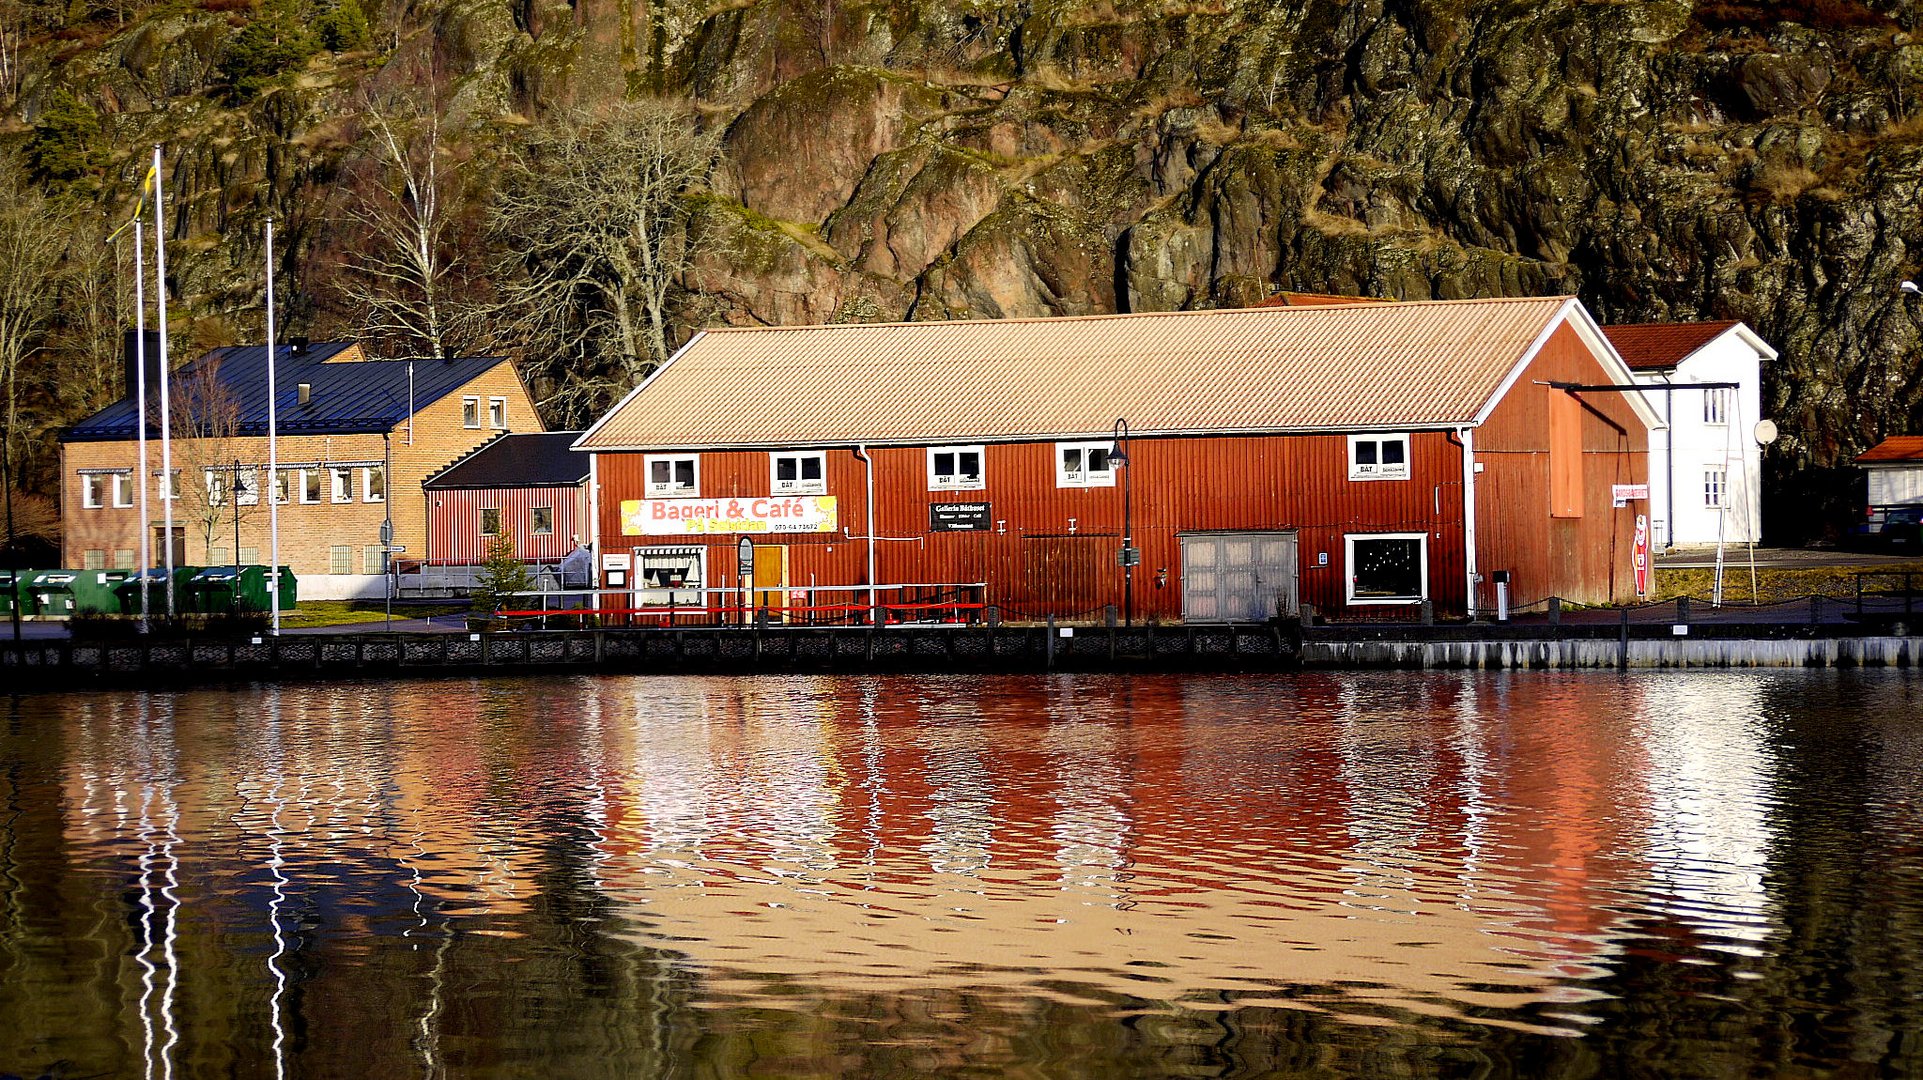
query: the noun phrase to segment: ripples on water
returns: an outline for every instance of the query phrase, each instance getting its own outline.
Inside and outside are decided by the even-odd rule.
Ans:
[[[0,1074],[72,1076],[1232,1075],[1507,1076],[1902,1074],[1919,1072],[1923,741],[1915,684],[1905,675],[1785,672],[1617,676],[1353,674],[1262,678],[648,678],[406,683],[17,700],[0,748]]]

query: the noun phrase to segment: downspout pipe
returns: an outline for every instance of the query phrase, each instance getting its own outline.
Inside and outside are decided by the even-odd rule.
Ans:
[[[870,626],[875,625],[878,608],[876,543],[875,510],[875,489],[873,463],[863,444],[856,444],[853,455],[865,465],[865,493],[866,579],[869,589],[869,614]]]
[[[1465,427],[1446,434],[1449,440],[1461,449],[1463,503],[1462,514],[1465,579],[1465,614],[1472,623],[1477,617],[1477,587],[1479,576],[1476,536],[1476,499],[1475,488],[1476,466],[1474,455],[1472,429]]]

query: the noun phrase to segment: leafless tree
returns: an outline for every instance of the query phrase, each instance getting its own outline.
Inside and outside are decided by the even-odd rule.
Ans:
[[[214,541],[235,524],[235,515],[246,521],[261,504],[264,477],[250,463],[241,463],[239,480],[253,491],[250,496],[234,497],[235,463],[239,459],[242,416],[237,399],[220,377],[218,358],[208,356],[174,373],[170,387],[171,426],[173,435],[172,461],[180,473],[176,517],[195,524],[203,541],[203,553],[211,560]]]
[[[398,343],[405,354],[440,359],[481,332],[482,311],[456,297],[457,255],[450,234],[458,188],[440,132],[438,110],[393,98],[370,101],[362,112],[374,176],[346,213],[367,233],[367,242],[349,254],[344,294],[363,314],[363,330],[368,336]]]
[[[121,328],[131,322],[131,231],[114,243],[107,242],[104,220],[94,213],[84,212],[72,216],[52,340],[62,400],[69,412],[84,413],[103,406],[130,390],[122,385]]]
[[[46,333],[53,313],[56,291],[47,286],[60,270],[61,257],[67,246],[66,216],[30,183],[17,156],[0,157],[0,382],[5,392],[5,429],[0,451],[6,453],[9,463],[16,462],[16,447],[28,437],[21,422],[21,374],[26,363],[46,345]]]
[[[493,203],[490,228],[501,254],[494,278],[516,319],[511,329],[534,357],[558,358],[571,369],[552,381],[567,388],[548,404],[569,417],[587,412],[634,384],[670,354],[670,314],[682,276],[702,238],[691,231],[691,196],[706,182],[720,155],[719,132],[704,129],[688,110],[659,100],[646,99],[561,117],[535,133],[509,158]]]

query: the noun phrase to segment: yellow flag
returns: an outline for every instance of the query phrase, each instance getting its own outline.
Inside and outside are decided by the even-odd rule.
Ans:
[[[143,180],[136,208],[133,215],[121,226],[113,231],[106,239],[106,243],[112,243],[136,221],[140,219],[141,209],[147,196],[152,191],[156,175],[155,167],[150,166]]]

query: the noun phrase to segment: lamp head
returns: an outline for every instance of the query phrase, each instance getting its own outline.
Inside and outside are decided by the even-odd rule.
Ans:
[[[1923,296],[1923,287],[1919,287],[1917,283],[1911,280],[1903,280],[1899,286],[1899,292],[1907,295],[1916,296]]]

